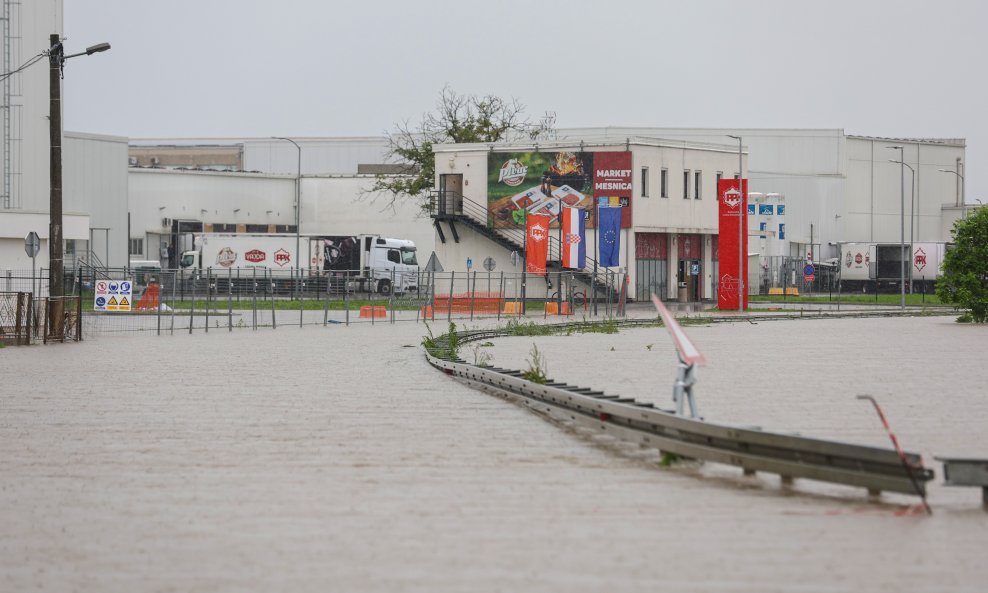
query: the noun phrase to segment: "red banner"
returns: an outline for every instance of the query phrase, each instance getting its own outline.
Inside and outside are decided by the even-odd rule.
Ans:
[[[632,184],[632,152],[594,152],[593,157],[593,194],[599,204],[604,199],[610,207],[622,206],[621,221],[621,228],[632,228],[631,212]]]
[[[747,281],[748,277],[747,238],[748,229],[747,212],[747,201],[748,187],[747,180],[741,180],[740,192],[737,179],[721,179],[718,184],[719,208],[718,263],[719,267],[718,290],[718,309],[723,310],[739,310],[739,294],[743,300],[743,306],[746,310],[748,304]]]
[[[529,214],[526,218],[526,272],[544,275],[546,272],[546,263],[548,254],[550,215],[543,215]]]

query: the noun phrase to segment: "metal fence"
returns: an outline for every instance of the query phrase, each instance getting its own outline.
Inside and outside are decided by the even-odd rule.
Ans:
[[[757,294],[788,296],[813,293],[818,294],[860,294],[875,295],[900,293],[902,285],[899,279],[886,279],[850,280],[842,278],[840,266],[821,263],[813,263],[813,279],[809,280],[804,273],[807,262],[804,258],[776,256],[764,258],[758,272],[759,284]],[[907,278],[905,292],[912,294],[931,295],[935,294],[935,280],[914,280]]]
[[[573,272],[552,272],[546,275],[479,272],[418,272],[406,280],[388,276],[391,287],[404,287],[383,292],[356,271],[331,275],[262,270],[191,273],[187,270],[155,270],[142,276],[129,269],[78,269],[66,272],[65,285],[72,304],[64,307],[73,313],[61,326],[49,324],[48,273],[44,269],[36,276],[17,271],[0,271],[0,278],[33,301],[24,315],[34,319],[29,342],[47,341],[51,327],[68,339],[129,332],[146,332],[158,335],[292,326],[468,320],[485,317],[515,317],[544,318],[570,315],[582,318],[623,316],[627,298],[627,275],[616,272],[601,277],[602,286],[588,287]],[[97,288],[113,281],[128,281],[134,284],[128,310],[104,311],[96,304]]]

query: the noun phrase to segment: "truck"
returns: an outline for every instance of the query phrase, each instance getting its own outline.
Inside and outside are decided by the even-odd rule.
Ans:
[[[244,278],[256,276],[256,270],[262,270],[264,274],[284,271],[287,278],[289,272],[298,268],[308,277],[306,282],[325,283],[327,289],[375,292],[385,295],[418,291],[418,266],[414,242],[403,239],[388,238],[373,234],[351,235],[318,235],[215,233],[199,233],[193,239],[194,249],[181,253],[180,267],[200,275],[210,270],[218,279],[231,274]],[[297,265],[296,243],[304,259],[302,265]]]
[[[352,290],[375,292],[385,295],[396,293],[417,292],[419,274],[416,247],[412,240],[387,238],[376,235],[365,234],[357,235],[319,236],[321,255],[321,269],[329,278],[330,286],[338,286],[342,281]]]
[[[863,289],[875,281],[896,283],[901,279],[903,260],[901,243],[843,243],[840,247],[841,280],[845,289],[854,290]],[[915,291],[931,291],[936,280],[942,273],[943,256],[952,244],[941,242],[916,242],[911,245],[906,243],[905,277],[907,282],[912,281]]]

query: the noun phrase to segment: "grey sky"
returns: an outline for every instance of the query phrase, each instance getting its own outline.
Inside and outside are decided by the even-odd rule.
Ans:
[[[74,52],[101,41],[111,42],[113,50],[65,65],[65,126],[68,130],[138,137],[335,136],[384,134],[399,120],[416,120],[433,107],[444,84],[461,93],[493,94],[519,99],[533,118],[552,110],[560,127],[612,125],[648,126],[844,128],[850,134],[907,137],[962,137],[968,139],[967,201],[988,200],[988,119],[982,114],[986,98],[983,60],[988,54],[988,3],[976,1],[628,1],[448,1],[366,0],[345,3],[310,0],[64,0],[67,49]]]

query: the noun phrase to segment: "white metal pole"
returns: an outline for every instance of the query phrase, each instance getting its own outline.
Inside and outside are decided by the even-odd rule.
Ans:
[[[906,260],[904,234],[904,172],[905,168],[904,157],[904,146],[890,146],[889,149],[898,150],[900,153],[900,157],[897,162],[900,164],[900,260],[900,308],[905,309],[905,264]]]
[[[744,309],[744,300],[745,280],[743,277],[743,262],[746,255],[744,252],[744,219],[747,215],[745,202],[741,198],[738,215],[738,306],[739,313],[743,313]],[[727,135],[738,140],[738,160],[739,164],[738,179],[738,191],[740,196],[744,198],[743,187],[742,143],[742,136]]]

